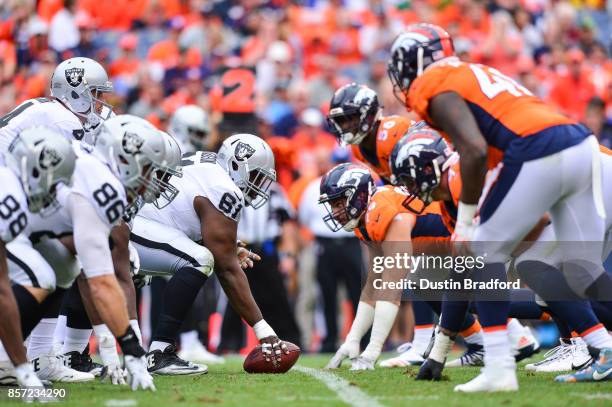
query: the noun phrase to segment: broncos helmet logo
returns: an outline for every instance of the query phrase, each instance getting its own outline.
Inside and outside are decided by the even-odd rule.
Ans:
[[[137,134],[136,133],[126,132],[123,138],[122,143],[123,150],[127,153],[133,155],[139,152],[141,148],[144,143],[144,138]]]
[[[65,76],[68,83],[70,85],[73,87],[77,87],[78,86],[82,83],[84,75],[84,69],[82,68],[70,68],[65,71]]]
[[[234,153],[235,158],[239,161],[244,161],[251,157],[255,152],[255,149],[248,144],[239,141],[235,148]]]
[[[41,150],[39,157],[39,165],[42,169],[47,170],[54,167],[58,166],[61,162],[62,158],[58,151],[50,147],[46,146]]]

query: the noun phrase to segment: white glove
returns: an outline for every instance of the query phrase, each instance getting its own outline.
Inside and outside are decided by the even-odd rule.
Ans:
[[[127,373],[128,382],[132,390],[135,391],[141,388],[144,390],[156,391],[152,376],[150,374],[147,369],[147,362],[145,356],[138,358],[127,354],[124,358],[124,362]]]
[[[105,381],[108,377],[113,385],[126,385],[126,373],[120,366],[115,364],[110,365],[104,366],[101,376],[101,381]]]
[[[358,341],[350,341],[343,343],[336,353],[324,368],[329,369],[335,369],[339,368],[344,360],[348,358],[352,359],[356,358],[359,354],[360,346]]]
[[[37,376],[31,364],[27,362],[20,365],[15,368],[15,374],[19,387],[23,389],[34,388],[42,389],[44,387],[42,382]],[[22,397],[22,401],[29,403],[36,401],[45,402],[53,402],[58,400],[51,396],[42,398],[29,394],[26,390]]]
[[[350,370],[353,371],[374,370],[374,365],[375,361],[362,356],[359,356],[359,357],[353,360],[352,363]]]
[[[139,255],[137,251],[130,241],[129,243],[128,241],[129,258],[130,264],[130,271],[132,275],[132,276],[137,275],[139,274],[140,266],[140,260]]]

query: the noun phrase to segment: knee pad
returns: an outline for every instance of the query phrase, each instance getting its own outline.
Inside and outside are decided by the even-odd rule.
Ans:
[[[193,267],[208,277],[213,273],[214,269],[214,257],[210,250],[203,246],[201,246],[200,250],[197,251],[197,253],[194,253],[194,259],[197,261],[198,265],[194,265]]]

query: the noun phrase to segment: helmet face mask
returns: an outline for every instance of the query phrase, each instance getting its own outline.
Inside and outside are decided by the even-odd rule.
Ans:
[[[179,144],[170,134],[164,132],[162,133],[166,140],[166,167],[163,169],[157,169],[153,182],[158,183],[157,188],[160,192],[153,203],[159,210],[170,204],[178,194],[179,190],[169,182],[172,177],[183,177],[182,169],[180,165],[182,156]]]
[[[342,87],[336,91],[330,104],[330,108],[327,119],[330,128],[332,132],[342,143],[358,145],[371,133],[379,119],[382,112],[376,93],[371,89],[363,85],[359,85],[355,83],[351,83]]]
[[[359,224],[361,218],[366,211],[370,197],[375,192],[374,182],[368,170],[357,165],[344,163],[335,167],[324,176],[321,181],[319,203],[324,206],[327,212],[323,219],[326,225],[331,231],[335,232],[341,229],[349,232],[354,230]]]
[[[88,58],[78,57],[63,61],[56,67],[51,80],[51,95],[59,100],[72,112],[84,120],[88,127],[94,128],[112,116],[112,106],[104,101],[102,95],[113,91],[113,87],[104,68],[97,62]]]
[[[392,173],[391,182],[395,185],[402,187],[409,195],[403,203],[406,208],[416,214],[421,214],[429,204],[433,202],[433,193],[441,182],[443,173],[450,165],[452,153],[449,147],[439,134],[432,129],[425,128],[418,124],[408,130],[407,134],[394,146],[390,159],[390,165]]]
[[[59,204],[56,199],[56,191],[59,184],[70,185],[75,166],[76,156],[70,142],[62,136],[43,126],[27,128],[19,134],[10,145],[7,156],[7,165],[19,178],[26,196],[29,211],[33,213],[39,213],[43,216],[49,216],[59,209]]]
[[[271,148],[264,140],[254,135],[245,133],[233,135],[224,141],[217,155],[217,161],[228,173],[238,188],[242,191],[246,205],[258,209],[265,205],[270,196],[270,187],[276,180],[275,161]]]

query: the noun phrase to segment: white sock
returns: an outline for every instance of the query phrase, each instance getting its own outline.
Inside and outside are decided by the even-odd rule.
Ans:
[[[482,331],[480,331],[472,334],[466,337],[464,337],[464,341],[468,344],[472,344],[483,345],[484,341]]]
[[[1,341],[0,342],[0,362],[10,362],[10,359]]]
[[[377,360],[380,355],[383,346],[395,321],[399,307],[399,306],[394,303],[387,301],[377,301],[375,305],[374,320],[369,344],[361,355],[362,356],[370,360]]]
[[[588,330],[587,334],[582,336],[583,340],[589,345],[599,349],[612,347],[612,338],[603,326],[602,324],[598,324],[598,325]]]
[[[433,346],[428,358],[436,361],[440,363],[444,363],[452,347],[454,340],[447,335],[440,331],[438,331],[435,337]]]
[[[130,319],[129,321],[130,325],[134,331],[136,335],[141,346],[142,346],[143,342],[142,341],[142,334],[140,328],[139,323],[137,319]]]
[[[66,327],[65,336],[63,346],[61,351],[63,354],[74,351],[81,353],[84,351],[88,344],[93,330],[91,329],[81,329]]]
[[[98,343],[98,352],[102,361],[105,366],[112,365],[119,365],[119,359],[115,337],[110,330],[104,323],[99,325],[94,325],[93,327]]]
[[[54,335],[53,343],[55,348],[62,348],[65,339],[67,326],[67,316],[60,314],[57,319]]]
[[[508,330],[502,329],[488,332],[484,330],[483,335],[485,355],[485,365],[498,365],[501,358],[504,362],[514,366],[514,358],[511,353],[510,343],[508,335]]]
[[[157,350],[159,350],[163,352],[166,348],[167,346],[171,345],[171,343],[159,341],[153,341],[150,346],[149,349],[150,352]]]
[[[181,348],[184,349],[189,349],[193,348],[197,346],[199,342],[199,338],[198,333],[195,329],[190,331],[181,333],[180,336]]]
[[[509,334],[513,336],[518,336],[516,337],[523,335],[524,331],[524,328],[522,324],[515,318],[511,318],[507,323],[507,327],[508,333]]]
[[[359,342],[368,330],[372,325],[374,318],[375,311],[374,307],[367,303],[362,301],[359,301],[357,309],[356,314],[346,338],[346,342]]]
[[[55,327],[56,329],[57,318],[42,318],[40,321],[32,331],[29,337],[29,341],[27,351],[27,356],[30,361],[40,356],[49,354],[53,349]]]
[[[424,352],[428,345],[431,339],[433,331],[433,325],[420,328],[415,327],[414,332],[414,337],[412,342],[412,346],[416,351],[420,353]]]

